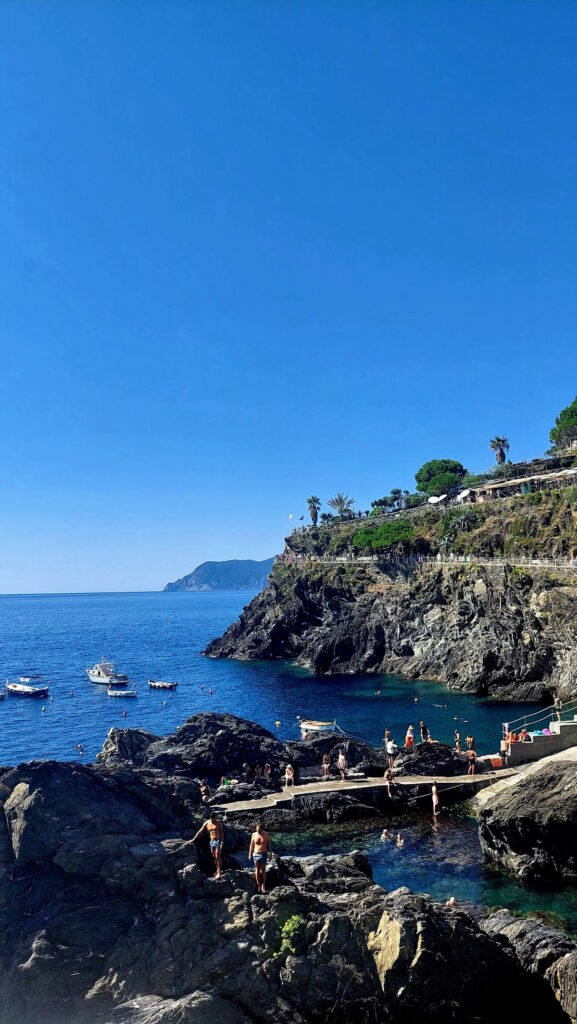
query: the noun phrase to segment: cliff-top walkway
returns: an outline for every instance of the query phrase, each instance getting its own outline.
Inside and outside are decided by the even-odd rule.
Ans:
[[[287,554],[276,555],[275,564],[285,564],[303,568],[311,564],[388,564],[393,568],[400,565],[417,569],[421,566],[430,565],[449,565],[455,567],[462,565],[479,565],[493,567],[547,568],[577,573],[577,558],[525,558],[521,556],[485,558],[472,555],[456,556],[438,554],[433,556],[417,556],[405,559],[397,559],[387,562],[386,557],[377,555],[366,556],[349,554],[343,556]]]
[[[223,802],[218,804],[219,811],[226,814],[228,819],[239,813],[258,812],[273,809],[290,809],[294,797],[331,793],[364,794],[365,802],[374,802],[372,797],[380,795],[388,784],[384,779],[359,777],[353,779],[349,777],[344,781],[334,779],[324,780],[296,785],[285,788],[280,792],[274,791],[252,800]],[[397,787],[401,793],[405,789],[410,800],[432,799],[431,788],[435,782],[441,801],[444,793],[451,793],[451,803],[468,799],[480,790],[516,775],[520,769],[505,768],[491,771],[485,771],[481,774],[443,777],[435,776],[404,776],[395,778],[393,788]],[[455,790],[462,790],[458,795]]]

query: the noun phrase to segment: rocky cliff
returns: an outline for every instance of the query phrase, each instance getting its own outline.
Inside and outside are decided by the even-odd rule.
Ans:
[[[488,1024],[498,1015],[508,994],[522,992],[524,1021],[570,1021],[552,981],[524,964],[531,936],[518,943],[506,924],[483,930],[468,914],[402,888],[388,895],[373,882],[365,855],[353,852],[337,858],[273,858],[267,876],[267,895],[259,894],[246,861],[248,834],[225,822],[224,877],[216,881],[206,839],[191,840],[206,813],[194,775],[197,770],[217,773],[240,765],[251,742],[251,761],[265,742],[267,757],[286,753],[273,735],[230,716],[195,716],[173,737],[160,738],[138,730],[112,732],[96,767],[50,762],[0,769],[0,1020],[9,1024],[210,1024],[217,1019],[230,1024],[322,1024],[448,1022],[466,1019]],[[550,937],[550,966],[572,955],[572,945]],[[563,1005],[570,1009],[572,1002],[563,988]]]
[[[317,673],[386,672],[413,678],[432,678],[446,681],[451,688],[506,699],[543,700],[556,691],[564,697],[577,694],[577,576],[561,571],[467,564],[443,565],[350,563],[341,565],[306,562],[275,565],[268,587],[254,599],[221,638],[210,642],[205,652],[208,656],[247,659],[289,658]]]

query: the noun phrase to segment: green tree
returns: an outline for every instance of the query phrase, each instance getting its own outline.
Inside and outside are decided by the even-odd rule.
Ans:
[[[312,496],[307,499],[308,510],[310,515],[311,521],[313,526],[316,526],[318,521],[318,516],[321,506],[321,502],[319,498],[315,496]]]
[[[329,524],[333,519],[334,518],[332,514],[327,512],[325,512],[321,514],[320,519],[321,523],[325,524]]]
[[[554,427],[550,430],[550,439],[553,445],[558,449],[562,449],[567,447],[577,440],[577,396],[574,401],[568,406],[562,410],[556,418]]]
[[[354,508],[355,500],[341,492],[337,492],[334,498],[328,500],[327,504],[341,517],[345,517],[351,514]]]
[[[418,490],[430,496],[436,496],[446,493],[452,493],[458,489],[467,471],[460,462],[450,459],[436,459],[425,463],[418,471],[415,476]]]
[[[492,451],[495,452],[496,460],[498,465],[504,464],[506,460],[506,453],[510,447],[507,437],[504,437],[497,436],[491,440],[489,446]]]

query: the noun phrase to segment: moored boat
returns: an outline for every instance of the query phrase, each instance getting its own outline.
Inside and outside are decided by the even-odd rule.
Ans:
[[[176,690],[178,686],[178,682],[174,681],[167,681],[153,680],[149,678],[148,681],[148,686],[153,689],[166,690]]]
[[[29,697],[37,697],[42,698],[48,696],[49,690],[49,684],[42,686],[35,686],[28,683],[21,682],[12,682],[6,681],[5,692],[15,695]]]
[[[124,674],[116,673],[114,663],[103,658],[91,668],[87,668],[86,672],[90,681],[95,684],[121,686],[128,684],[128,677]]]
[[[126,689],[109,687],[107,691],[108,697],[119,698],[137,698],[137,689]]]
[[[303,740],[304,739],[319,735],[335,735],[333,734],[345,735],[344,731],[339,727],[335,720],[331,721],[308,720],[297,716]]]

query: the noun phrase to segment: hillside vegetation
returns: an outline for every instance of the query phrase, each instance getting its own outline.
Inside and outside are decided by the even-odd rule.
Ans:
[[[286,551],[290,553],[318,555],[370,554],[394,555],[450,553],[481,557],[513,556],[538,557],[568,557],[577,550],[577,486],[556,491],[540,492],[495,500],[485,505],[466,506],[442,510],[426,507],[403,513],[383,523],[373,525],[368,521],[351,521],[296,531],[286,539]]]

